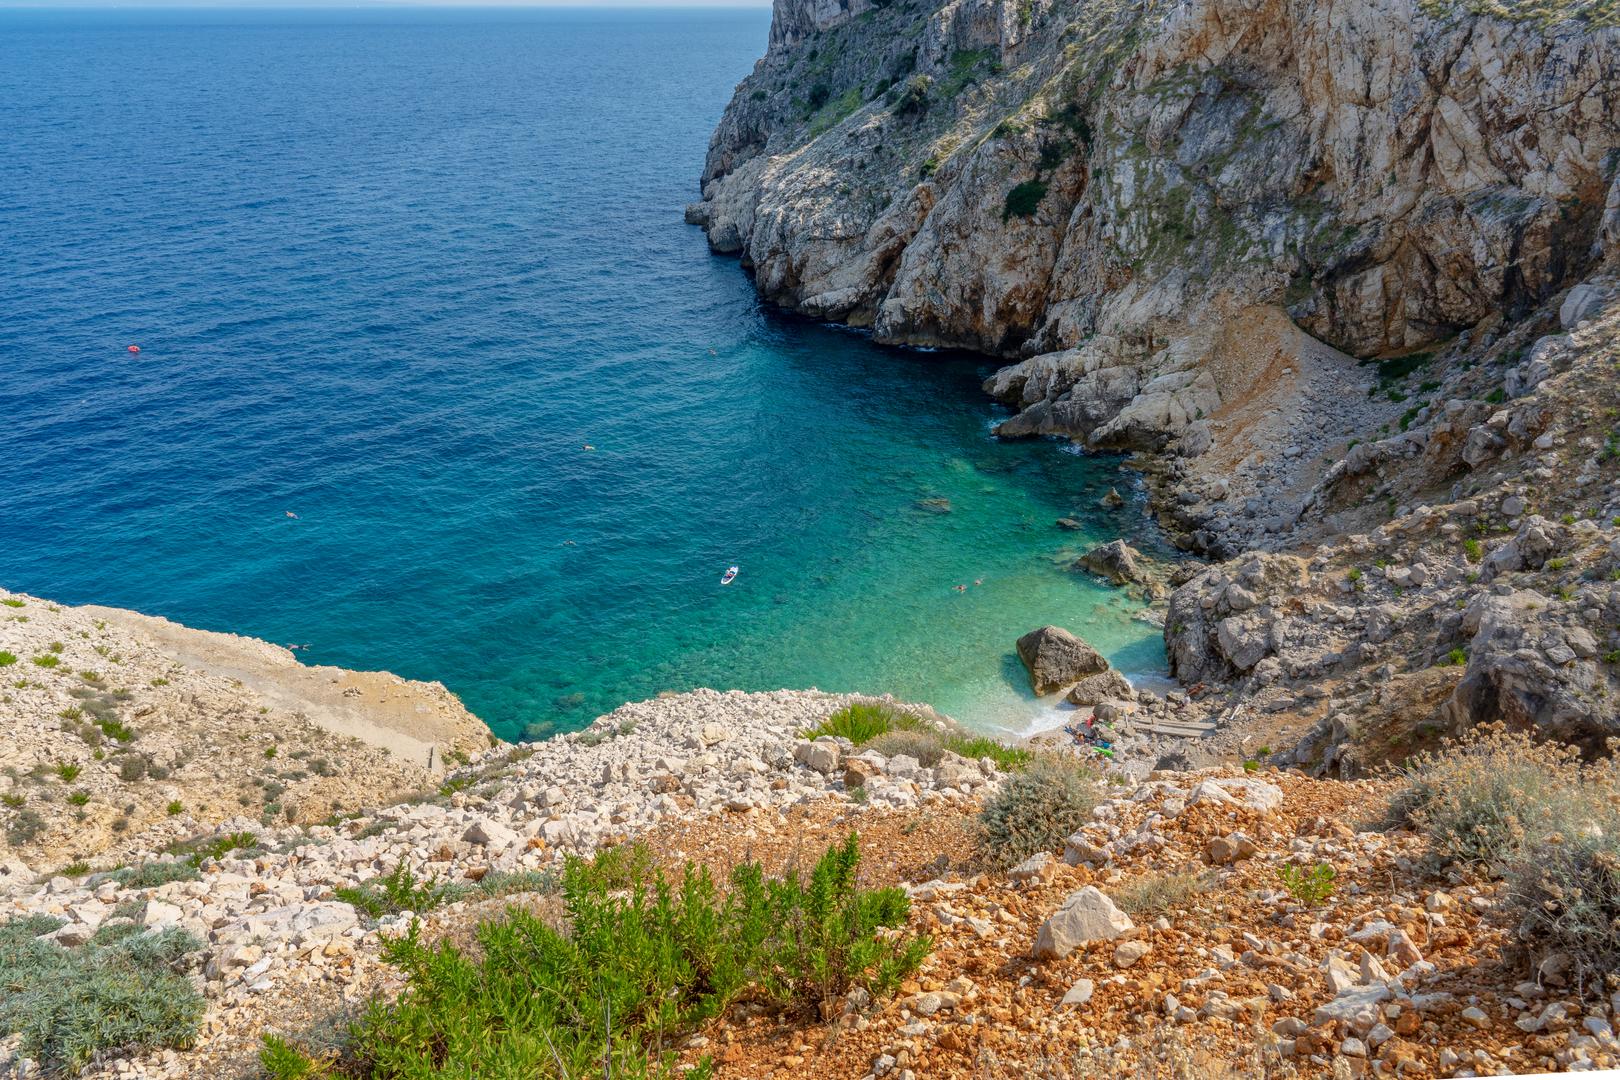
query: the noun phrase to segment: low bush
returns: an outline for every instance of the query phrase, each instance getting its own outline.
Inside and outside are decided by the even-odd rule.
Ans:
[[[1328,863],[1316,863],[1308,869],[1293,864],[1279,868],[1278,876],[1284,886],[1294,898],[1309,907],[1315,907],[1325,902],[1332,894],[1337,873]]]
[[[981,850],[996,861],[1011,866],[1041,851],[1061,850],[1067,838],[1089,820],[1100,798],[1096,775],[1072,756],[1051,754],[1034,757],[1022,771],[1011,774],[985,805],[979,816]]]
[[[1029,217],[1034,215],[1048,191],[1048,185],[1044,181],[1036,179],[1022,182],[1010,190],[1005,198],[1002,216],[1004,222],[1015,217]]]
[[[554,891],[560,886],[556,875],[549,871],[491,872],[477,882],[477,891],[487,897],[502,897],[516,894]]]
[[[170,855],[184,855],[191,866],[198,867],[207,859],[221,859],[234,852],[248,852],[257,849],[258,839],[256,834],[244,831],[213,837],[199,837],[170,844],[165,850]]]
[[[1604,974],[1620,970],[1620,811],[1612,801],[1593,801],[1590,821],[1572,823],[1567,831],[1547,835],[1509,862],[1507,895],[1510,908],[1519,918],[1519,937],[1539,956],[1556,953],[1570,957],[1582,986],[1601,989]],[[1606,793],[1611,800],[1620,792],[1620,784],[1610,784]]]
[[[202,946],[190,933],[174,928],[157,933],[142,933],[132,923],[105,929],[85,945],[70,949],[40,937],[62,925],[58,919],[35,915],[0,923],[0,988],[0,1032],[20,1036],[21,1053],[40,1061],[48,1073],[77,1074],[97,1051],[106,1048],[186,1047],[195,1039],[204,1001],[182,972],[185,957]]]
[[[970,759],[989,757],[1003,770],[1012,770],[1022,768],[1032,760],[1034,755],[1028,750],[1007,746],[991,738],[980,736],[953,735],[947,738],[946,749]]]
[[[918,116],[926,112],[929,106],[930,94],[933,87],[933,81],[929,76],[922,74],[913,74],[908,79],[903,88],[897,95],[894,109],[896,114],[903,117]]]
[[[888,757],[904,755],[914,758],[928,768],[937,765],[943,757],[945,747],[943,739],[935,733],[921,730],[895,730],[878,735],[866,744],[871,749]]]
[[[856,702],[835,712],[820,724],[801,733],[801,737],[811,739],[826,736],[846,738],[856,746],[864,745],[881,735],[896,731],[912,731],[931,732],[930,727],[918,717],[881,702]]]
[[[186,860],[148,862],[135,867],[127,867],[112,871],[107,875],[107,879],[114,881],[130,889],[152,888],[175,881],[198,881],[201,875],[197,866]]]
[[[642,858],[622,853],[596,863],[571,858],[562,874],[567,934],[520,909],[479,927],[477,956],[448,943],[424,945],[417,927],[384,945],[385,957],[404,971],[408,985],[396,1002],[375,1002],[353,1030],[348,1076],[378,1080],[494,1076],[675,1076],[675,1045],[739,999],[802,1015],[858,985],[877,996],[893,993],[929,952],[929,939],[896,933],[908,917],[908,899],[899,888],[868,890],[857,887],[858,841],[852,833],[845,843],[829,849],[806,880],[793,873],[767,880],[757,863],[738,866],[724,892],[706,870],[689,866],[672,881]],[[322,1067],[278,1040],[266,1044],[262,1060],[279,1077],[319,1076]]]
[[[937,765],[946,750],[974,760],[989,756],[1003,769],[1021,768],[1032,758],[1030,751],[1007,746],[989,737],[970,735],[954,727],[935,724],[883,702],[856,702],[834,713],[816,727],[801,732],[801,737],[812,739],[825,736],[845,737],[856,746],[868,746],[886,756],[904,754],[914,757],[925,766]]]
[[[467,892],[466,887],[440,881],[435,875],[420,880],[402,859],[392,871],[353,887],[341,887],[334,890],[337,899],[350,904],[373,920],[406,911],[417,913],[426,912],[462,896]]]
[[[1613,757],[1595,764],[1583,763],[1574,747],[1536,742],[1529,735],[1494,726],[1478,730],[1469,739],[1421,759],[1409,772],[1392,809],[1426,835],[1437,859],[1500,874],[1506,879],[1505,903],[1533,960],[1559,953],[1571,961],[1581,989],[1600,989],[1602,975],[1620,969],[1620,761]]]
[[[263,1036],[259,1059],[261,1067],[270,1080],[315,1080],[333,1075],[328,1063],[311,1058],[291,1042],[273,1034]]]
[[[1467,740],[1419,757],[1403,771],[1406,779],[1390,807],[1396,820],[1412,824],[1428,839],[1432,855],[1442,863],[1501,869],[1505,860],[1537,836],[1555,832],[1570,818],[1580,785],[1571,781],[1579,773],[1578,752],[1570,747],[1536,742],[1528,736],[1492,726],[1479,729]]]

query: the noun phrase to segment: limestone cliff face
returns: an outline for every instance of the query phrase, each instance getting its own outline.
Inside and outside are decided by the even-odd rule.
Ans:
[[[1201,454],[1231,439],[1230,414],[1290,389],[1300,351],[1340,361],[1427,349],[1492,316],[1525,313],[1586,274],[1620,243],[1620,31],[1573,19],[1548,25],[1399,0],[1141,0],[1132,4],[1096,0],[777,0],[769,50],[738,90],[711,142],[700,201],[688,210],[718,251],[740,253],[767,299],[809,315],[871,327],[880,341],[965,347],[1017,360],[987,387],[1019,411],[1003,434],[1067,433],[1094,446]],[[1284,361],[1252,363],[1257,332]]]

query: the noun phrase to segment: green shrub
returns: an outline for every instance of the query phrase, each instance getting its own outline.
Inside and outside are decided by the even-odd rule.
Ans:
[[[1536,838],[1556,831],[1571,818],[1572,804],[1580,801],[1578,752],[1572,747],[1536,743],[1528,736],[1493,725],[1475,730],[1466,740],[1433,753],[1423,754],[1404,770],[1405,782],[1390,806],[1395,819],[1413,824],[1429,841],[1431,853],[1441,863],[1500,869],[1505,860]]]
[[[801,737],[811,739],[825,736],[844,737],[857,746],[865,745],[878,736],[894,731],[931,731],[930,726],[917,717],[881,702],[855,702],[832,714],[816,727],[801,732]]]
[[[233,852],[246,852],[257,848],[258,839],[255,833],[243,831],[215,837],[200,837],[170,844],[165,850],[171,855],[184,855],[193,867],[199,867],[208,859],[221,859]]]
[[[824,736],[844,737],[857,746],[868,746],[887,756],[906,754],[931,767],[948,751],[973,760],[990,756],[1002,769],[1020,768],[1032,758],[1030,751],[1006,746],[990,737],[970,735],[953,727],[936,725],[884,702],[856,702],[834,713],[816,727],[801,732],[801,737],[812,739]]]
[[[25,606],[25,602],[19,599],[13,598],[7,598],[0,602],[9,607],[20,608]]]
[[[1316,863],[1308,870],[1296,865],[1288,865],[1279,869],[1278,876],[1289,893],[1308,907],[1320,906],[1332,895],[1336,873],[1328,863]]]
[[[60,660],[56,655],[50,654],[43,654],[32,658],[32,662],[36,665],[42,668],[54,668],[60,665]]]
[[[88,793],[82,790],[78,790],[70,794],[66,800],[69,804],[78,807],[82,807],[88,804],[90,797]]]
[[[1009,747],[991,738],[980,736],[950,735],[946,741],[946,749],[970,759],[990,757],[1001,769],[1009,771],[1022,768],[1032,760],[1034,755],[1029,751],[1021,748]]]
[[[333,892],[339,900],[350,904],[373,920],[405,911],[423,913],[458,898],[468,892],[465,887],[450,883],[441,883],[435,875],[419,880],[402,859],[390,873],[370,879],[358,886],[337,888]]]
[[[271,1080],[317,1080],[333,1075],[328,1063],[314,1060],[291,1043],[275,1035],[266,1034],[263,1038],[263,1043],[259,1056],[260,1066]]]
[[[110,872],[107,877],[129,889],[140,889],[153,888],[176,881],[197,881],[201,876],[198,867],[193,863],[183,860],[149,862],[133,868],[123,868]]]
[[[0,667],[6,667],[17,663],[18,657],[14,654],[8,651],[0,650]]]
[[[70,783],[77,778],[82,771],[82,767],[74,764],[66,763],[58,763],[52,770],[63,783]]]
[[[1014,217],[1029,217],[1034,215],[1048,191],[1048,185],[1043,180],[1031,179],[1020,183],[1010,190],[1005,198],[1002,216],[1004,222]]]
[[[1076,759],[1067,755],[1042,755],[1034,758],[1021,772],[1012,773],[979,814],[982,850],[997,861],[1011,866],[1039,852],[1063,848],[1066,839],[1092,818],[1091,814],[1100,797],[1095,775]]]
[[[1471,538],[1463,540],[1463,546],[1466,558],[1469,562],[1476,563],[1480,562],[1483,556],[1483,549],[1481,544],[1477,539]]]
[[[929,76],[921,74],[913,74],[907,81],[903,90],[896,99],[895,112],[901,116],[917,116],[927,111],[933,81]]]
[[[99,717],[95,720],[97,726],[105,737],[124,743],[134,741],[137,736],[136,732],[115,719]]]
[[[893,992],[927,955],[929,939],[884,932],[904,925],[910,908],[903,890],[857,888],[858,842],[854,835],[828,850],[808,878],[766,879],[757,863],[738,866],[723,893],[706,870],[688,866],[678,881],[650,869],[622,890],[608,885],[627,865],[622,859],[604,875],[594,863],[571,858],[562,875],[568,934],[517,908],[478,929],[479,954],[468,955],[449,942],[424,946],[417,927],[384,945],[385,957],[404,971],[407,987],[395,1003],[375,1002],[353,1031],[355,1076],[378,1080],[495,1076],[671,1076],[679,1040],[741,999],[808,1016],[819,1005],[859,985],[878,997]],[[265,1049],[286,1077],[298,1077],[284,1043]]]
[[[100,933],[85,945],[70,950],[40,937],[62,924],[50,917],[30,916],[0,924],[0,1005],[0,1032],[21,1035],[21,1052],[43,1063],[47,1073],[78,1074],[94,1053],[104,1048],[187,1047],[195,1039],[204,1001],[181,971],[185,956],[202,947],[195,937],[177,928],[143,935],[135,925],[111,928],[119,933]]]

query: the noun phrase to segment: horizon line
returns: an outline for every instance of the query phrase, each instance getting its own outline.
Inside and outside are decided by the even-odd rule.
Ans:
[[[670,10],[739,9],[770,10],[773,0],[697,0],[693,2],[678,0],[610,0],[600,3],[589,0],[407,0],[251,0],[239,3],[228,0],[136,0],[126,3],[101,0],[40,0],[33,3],[0,1],[0,11],[175,11],[325,11],[398,9],[459,11],[537,9],[591,11],[632,10]]]

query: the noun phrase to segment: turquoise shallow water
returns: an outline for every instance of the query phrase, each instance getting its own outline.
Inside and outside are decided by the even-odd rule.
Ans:
[[[309,647],[307,660],[443,680],[501,733],[579,725],[623,700],[697,686],[885,691],[930,703],[976,725],[1019,729],[1042,717],[1010,648],[1018,633],[1048,621],[1070,626],[1133,672],[1161,666],[1159,637],[1122,598],[1065,567],[1078,552],[1139,518],[1096,511],[1097,495],[1121,480],[1113,460],[1081,458],[1055,442],[1000,444],[987,434],[999,411],[978,392],[988,361],[876,348],[860,335],[766,312],[735,262],[709,257],[700,232],[680,223],[714,120],[766,41],[764,12],[182,12],[0,12],[8,62],[0,67],[0,297],[0,583],[68,602],[99,602]],[[1073,513],[1089,524],[1084,534],[1056,530],[1053,519]],[[743,568],[733,586],[717,586],[729,563]]]

